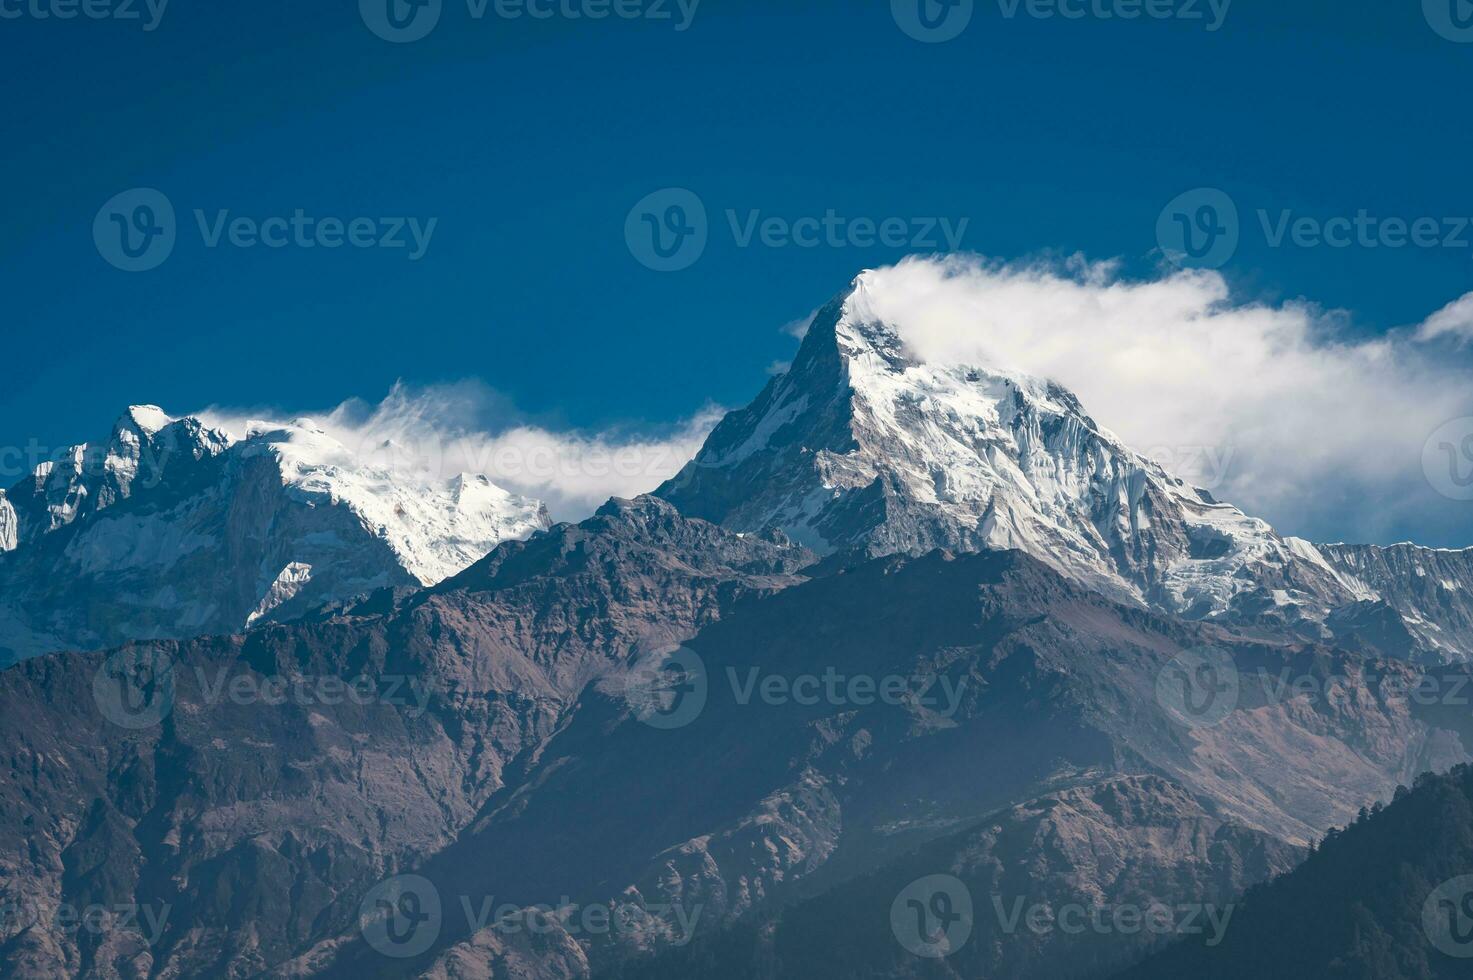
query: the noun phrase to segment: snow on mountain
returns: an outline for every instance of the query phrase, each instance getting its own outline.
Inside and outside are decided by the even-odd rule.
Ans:
[[[1052,382],[982,366],[923,363],[908,350],[898,332],[872,312],[869,276],[863,275],[817,315],[789,371],[773,379],[750,406],[726,416],[691,463],[656,492],[686,512],[742,531],[777,528],[822,554],[857,549],[870,554],[1017,548],[1110,595],[1195,619],[1231,618],[1267,625],[1297,625],[1313,636],[1324,632],[1319,625],[1336,606],[1375,599],[1372,589],[1335,568],[1308,542],[1278,536],[1270,526],[1168,473],[1154,461],[1133,452],[1089,417],[1073,394]]]
[[[251,422],[239,433],[210,427],[196,417],[172,418],[154,406],[133,406],[117,421],[108,440],[67,448],[0,498],[0,576],[0,663],[62,648],[93,648],[138,639],[237,631],[263,619],[285,619],[377,587],[433,584],[466,568],[504,540],[524,537],[550,524],[541,503],[511,494],[475,474],[449,479],[379,462],[379,447],[344,446],[306,418],[287,423]]]
[[[17,546],[17,516],[4,491],[0,489],[0,553],[11,551]]]
[[[1473,548],[1457,550],[1426,548],[1408,542],[1387,546],[1344,544],[1321,545],[1317,547],[1332,565],[1374,591],[1399,615],[1403,626],[1418,647],[1445,661],[1473,661]]]
[[[540,502],[508,493],[479,474],[461,474],[447,481],[399,467],[388,468],[363,461],[358,450],[343,445],[307,418],[286,424],[251,421],[236,448],[242,458],[267,457],[276,462],[287,490],[305,500],[324,500],[347,507],[363,521],[364,527],[388,544],[406,570],[424,585],[431,585],[461,571],[485,555],[498,541],[523,537],[550,524]]]

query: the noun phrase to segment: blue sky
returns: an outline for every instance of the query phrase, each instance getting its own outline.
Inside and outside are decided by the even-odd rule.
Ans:
[[[863,232],[812,247],[740,240],[740,226],[767,218],[901,219],[912,239],[928,217],[967,223],[962,248],[1003,259],[1080,252],[1147,276],[1158,266],[1157,218],[1174,196],[1197,187],[1221,188],[1240,209],[1242,241],[1221,270],[1243,300],[1303,298],[1349,312],[1349,332],[1363,337],[1416,323],[1473,288],[1473,229],[1459,248],[1272,243],[1258,216],[1416,218],[1473,216],[1467,93],[1473,47],[1438,35],[1436,4],[1234,1],[1216,30],[1207,0],[1166,2],[1170,18],[1036,17],[1008,0],[980,0],[956,39],[928,44],[906,35],[888,2],[701,0],[690,21],[668,0],[670,18],[589,18],[473,17],[465,0],[445,0],[435,30],[414,43],[391,44],[369,31],[355,2],[226,4],[171,0],[152,31],[136,20],[36,17],[52,0],[0,0],[0,44],[13,88],[0,107],[4,301],[9,368],[0,391],[0,444],[62,444],[97,433],[129,402],[155,402],[177,412],[213,404],[317,407],[383,396],[397,379],[420,385],[476,377],[549,426],[674,424],[709,403],[744,404],[796,343],[778,328],[818,305],[861,269],[895,262],[914,245],[867,243]],[[206,247],[194,211],[209,217],[372,219],[375,241],[402,217],[436,223],[420,258],[409,248]],[[129,274],[109,264],[94,245],[93,222],[108,199],[139,186],[161,190],[178,214],[175,248],[158,268]],[[641,265],[625,240],[626,217],[639,199],[669,186],[690,189],[708,211],[707,246],[693,265],[666,273]],[[621,0],[646,14],[657,0]],[[1445,519],[1436,543],[1456,543]]]

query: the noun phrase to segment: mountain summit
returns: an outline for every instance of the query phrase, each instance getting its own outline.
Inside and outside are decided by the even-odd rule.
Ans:
[[[817,314],[789,371],[773,379],[751,405],[724,418],[695,459],[656,492],[686,512],[745,532],[776,528],[819,553],[918,554],[931,550],[1021,549],[1076,580],[1119,598],[1194,619],[1234,618],[1263,623],[1316,626],[1333,608],[1376,597],[1375,591],[1336,569],[1310,543],[1278,535],[1270,526],[1182,481],[1096,424],[1073,394],[1056,383],[986,366],[927,363],[909,350],[900,332],[874,313],[871,276],[863,274]]]
[[[389,457],[406,455],[389,445],[346,446],[311,421],[247,422],[240,433],[212,427],[197,417],[172,418],[155,406],[132,406],[123,413],[106,440],[69,447],[38,466],[26,479],[0,494],[0,664],[54,650],[99,648],[137,639],[175,638],[240,630],[260,620],[289,618],[374,588],[431,585],[471,565],[502,540],[524,537],[550,524],[542,504],[508,493],[480,476],[466,474],[447,480]]]

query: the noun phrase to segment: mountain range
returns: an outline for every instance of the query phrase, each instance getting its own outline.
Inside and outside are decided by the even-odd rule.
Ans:
[[[864,275],[817,314],[790,369],[718,425],[691,464],[647,497],[611,500],[585,522],[550,525],[543,508],[474,477],[409,479],[310,423],[248,425],[238,436],[153,409],[131,409],[106,443],[76,448],[6,493],[0,508],[0,639],[15,660],[0,683],[0,976],[173,977],[1105,977],[1160,954],[1188,932],[1179,910],[1236,937],[1229,909],[1244,891],[1292,872],[1327,833],[1423,774],[1470,761],[1473,713],[1453,700],[1408,697],[1431,672],[1452,691],[1470,682],[1473,553],[1312,543],[1284,535],[1127,448],[1060,385],[993,368],[924,363],[876,314]],[[1069,911],[1172,909],[1169,929],[1066,930]],[[132,910],[134,928],[58,929],[60,909]]]
[[[409,464],[412,455],[383,444],[346,446],[306,418],[292,423],[246,422],[237,435],[192,417],[173,419],[154,406],[132,406],[117,421],[107,439],[68,447],[0,495],[0,664],[57,650],[103,649],[128,641],[238,632],[258,622],[287,618],[382,587],[431,585],[468,566],[503,540],[526,536],[550,523],[542,504],[503,491],[479,475],[461,475],[447,482]]]

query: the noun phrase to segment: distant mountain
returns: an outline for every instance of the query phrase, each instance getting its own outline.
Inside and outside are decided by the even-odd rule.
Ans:
[[[1221,942],[1210,946],[1197,939],[1183,941],[1120,975],[1119,980],[1238,980],[1247,976],[1264,980],[1451,980],[1473,975],[1473,768],[1461,765],[1444,775],[1419,777],[1411,790],[1399,789],[1392,804],[1364,815],[1353,825],[1332,833],[1306,862],[1287,875],[1248,892]]]
[[[465,568],[503,540],[525,536],[549,524],[541,504],[507,493],[478,476],[463,475],[447,482],[408,469],[378,465],[382,447],[344,447],[307,419],[288,424],[252,422],[238,435],[209,427],[195,417],[173,419],[151,406],[134,406],[119,419],[107,440],[68,448],[0,497],[0,664],[56,650],[105,648],[131,640],[236,632],[260,621],[285,618],[380,587],[430,585]]]
[[[1473,661],[1473,548],[1458,550],[1434,549],[1403,543],[1390,546],[1335,544],[1317,546],[1322,555],[1337,569],[1376,592],[1383,602],[1372,605],[1396,611],[1400,621],[1388,627],[1404,634],[1407,647],[1424,651],[1431,661]],[[1383,611],[1378,617],[1386,621]]]

